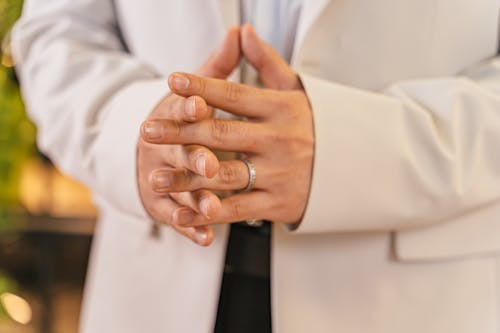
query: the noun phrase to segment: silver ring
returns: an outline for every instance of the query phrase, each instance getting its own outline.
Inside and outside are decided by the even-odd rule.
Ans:
[[[257,228],[262,226],[263,225],[263,221],[262,220],[254,219],[250,219],[245,221],[248,226]]]
[[[249,179],[248,182],[246,186],[243,190],[243,192],[248,192],[252,190],[255,184],[256,180],[256,171],[254,165],[247,159],[241,161],[244,162],[247,167],[249,175]]]

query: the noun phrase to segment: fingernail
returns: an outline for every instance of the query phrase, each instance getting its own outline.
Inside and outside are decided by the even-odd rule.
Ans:
[[[174,89],[183,90],[188,88],[190,84],[190,83],[189,79],[185,76],[180,74],[175,73],[170,76],[170,82]]]
[[[205,232],[200,231],[196,231],[194,235],[194,237],[196,241],[199,245],[205,245],[208,238],[208,234]]]
[[[200,175],[205,176],[206,174],[206,158],[204,154],[200,154],[196,159],[196,167],[197,171]]]
[[[210,201],[211,200],[207,197],[201,199],[199,204],[200,210],[204,216],[208,219],[212,218],[209,215]]]
[[[170,176],[162,172],[159,172],[152,175],[153,184],[154,184],[156,188],[161,188],[161,189],[165,188],[169,188],[172,184],[172,180]]]
[[[191,120],[195,120],[196,118],[196,102],[195,98],[191,98],[188,100],[186,112],[187,117],[191,119]]]
[[[143,124],[142,129],[142,133],[144,138],[148,140],[156,140],[161,139],[161,138],[163,134],[163,127],[161,123],[157,121],[148,121]]]
[[[194,215],[191,209],[185,209],[181,208],[176,211],[176,220],[178,224],[179,225],[183,226],[188,225],[191,223],[194,217]]]

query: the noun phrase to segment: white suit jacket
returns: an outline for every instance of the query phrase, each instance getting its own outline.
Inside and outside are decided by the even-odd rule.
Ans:
[[[274,332],[411,333],[500,333],[500,59],[496,58],[498,48],[500,0],[307,0],[303,5],[292,64],[301,75],[313,109],[316,139],[313,182],[305,216],[297,231],[274,226],[272,245],[272,303]],[[211,332],[214,325],[228,230],[224,225],[217,228],[216,242],[209,248],[200,248],[164,226],[160,240],[150,238],[150,222],[140,203],[136,184],[135,153],[139,125],[167,91],[166,76],[173,71],[194,71],[220,42],[228,25],[238,23],[238,1],[228,0],[115,0],[27,0],[23,16],[14,32],[14,48],[28,109],[39,128],[39,146],[65,171],[93,189],[101,214],[92,253],[81,323],[82,333],[117,332]]]

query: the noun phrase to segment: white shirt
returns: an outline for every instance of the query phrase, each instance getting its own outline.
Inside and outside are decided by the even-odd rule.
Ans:
[[[300,14],[302,8],[303,0],[241,0],[241,12],[242,22],[252,24],[261,38],[274,47],[283,58],[289,62],[292,56],[297,27]]]

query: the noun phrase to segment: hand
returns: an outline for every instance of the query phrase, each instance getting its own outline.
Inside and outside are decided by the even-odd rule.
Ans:
[[[220,201],[212,192],[199,188],[191,193],[180,193],[172,194],[162,189],[168,182],[176,180],[163,176],[165,170],[186,174],[195,174],[201,177],[213,177],[217,174],[219,167],[219,162],[214,154],[207,148],[197,145],[179,145],[175,144],[159,145],[151,144],[143,140],[139,140],[138,145],[137,162],[138,184],[142,202],[147,212],[155,221],[170,225],[177,231],[198,244],[206,246],[213,242],[214,235],[211,227],[188,227],[180,226],[173,222],[186,215],[190,216],[194,215],[193,210],[208,218],[220,208]],[[168,94],[156,107],[146,120],[165,119],[179,125],[196,122],[210,117],[212,112],[203,99],[197,96],[182,97],[174,94]],[[196,73],[201,76],[220,78],[226,78],[234,69],[238,65],[240,57],[239,28],[232,28],[228,32],[222,44]],[[180,207],[186,205],[192,208]]]
[[[242,152],[254,164],[257,174],[254,190],[248,193],[238,193],[223,199],[221,207],[211,219],[202,215],[178,216],[175,224],[189,226],[204,226],[217,223],[228,223],[250,219],[265,219],[280,223],[296,223],[300,221],[306,206],[311,179],[314,148],[312,112],[306,95],[296,75],[271,47],[259,40],[253,29],[244,25],[241,39],[243,54],[255,69],[268,89],[261,89],[212,78],[207,78],[185,73],[173,73],[169,79],[170,88],[176,94],[187,98],[198,96],[204,99],[208,105],[219,108],[239,116],[247,117],[249,121],[237,121],[214,119],[207,119],[194,123],[182,123],[161,119],[145,122],[142,128],[143,139],[153,144],[197,144],[219,150]],[[163,188],[164,192],[197,191],[201,189],[222,190],[240,190],[247,185],[249,176],[246,166],[242,161],[220,161],[220,172],[213,178],[201,177],[193,172],[164,171],[176,180],[175,184]]]

